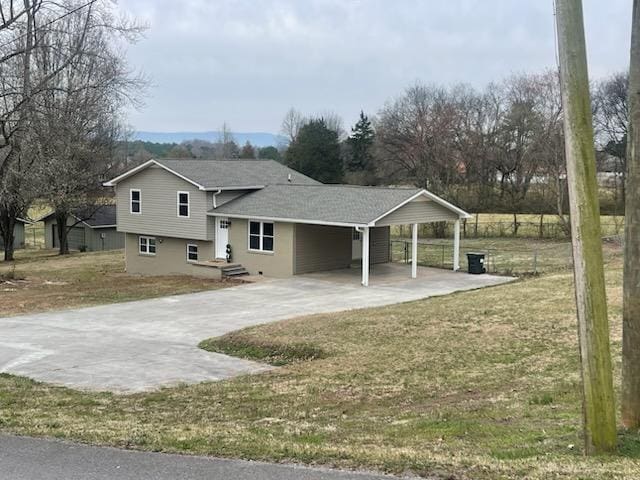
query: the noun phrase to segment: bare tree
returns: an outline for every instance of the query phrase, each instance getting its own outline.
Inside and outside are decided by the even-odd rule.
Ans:
[[[457,176],[457,158],[454,141],[457,111],[447,91],[433,86],[416,85],[406,90],[403,96],[388,104],[380,112],[376,126],[379,154],[386,165],[386,170],[397,179],[411,182],[418,186],[430,189],[439,194],[445,193],[453,178]]]
[[[58,227],[60,254],[68,253],[67,235],[72,226],[67,226],[67,220],[73,212],[78,223],[91,217],[102,204],[104,195],[100,186],[114,167],[118,140],[123,137],[120,119],[123,107],[137,101],[137,95],[145,83],[143,79],[131,73],[122,56],[114,47],[115,42],[123,38],[134,38],[142,29],[134,23],[115,23],[107,11],[93,11],[88,15],[77,13],[67,16],[58,29],[46,32],[47,46],[35,51],[36,68],[34,76],[49,77],[51,72],[60,71],[50,82],[51,86],[34,99],[33,106],[31,139],[36,151],[34,157],[38,160],[33,172],[38,180],[41,194],[54,209]],[[67,65],[67,59],[71,53],[68,49],[66,38],[72,31],[81,36],[83,42],[75,48],[74,61]]]
[[[618,190],[621,194],[619,198],[624,198],[625,193],[626,175],[627,144],[629,113],[628,95],[629,89],[629,77],[627,73],[619,72],[597,83],[594,92],[594,123],[596,130],[596,140],[599,150],[605,153],[609,158],[614,159],[616,164],[613,172],[616,183],[616,200],[618,200]]]
[[[576,299],[583,389],[584,437],[586,454],[590,454],[613,451],[616,446],[616,424],[605,285],[604,276],[599,209],[598,202],[593,128],[582,7],[582,0],[557,0],[556,18],[557,22],[566,152],[570,199]]]
[[[281,129],[281,133],[286,137],[289,144],[293,143],[296,139],[299,131],[302,127],[308,120],[298,111],[291,107],[287,112],[282,122]]]
[[[634,0],[633,7],[631,54],[629,80],[629,124],[627,145],[628,149],[627,160],[628,172],[626,194],[625,217],[625,255],[623,291],[623,356],[622,417],[624,426],[633,429],[640,428],[640,0]]]

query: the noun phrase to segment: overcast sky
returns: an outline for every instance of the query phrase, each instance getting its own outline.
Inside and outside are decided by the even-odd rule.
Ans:
[[[145,39],[128,49],[130,64],[144,71],[153,83],[143,110],[132,112],[128,120],[136,130],[171,131],[217,130],[225,121],[237,132],[261,131],[278,133],[284,113],[292,106],[306,114],[332,110],[343,117],[346,127],[356,119],[360,109],[373,113],[413,82],[448,84],[463,82],[479,87],[513,73],[539,71],[555,65],[552,0],[146,0],[119,0],[120,8],[150,25]],[[591,79],[627,68],[632,0],[584,0]]]

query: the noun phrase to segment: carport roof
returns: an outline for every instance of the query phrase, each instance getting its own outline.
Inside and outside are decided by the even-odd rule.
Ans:
[[[437,202],[461,216],[468,216],[465,212],[425,190],[413,188],[370,187],[346,185],[304,185],[278,184],[269,185],[262,189],[242,196],[219,207],[208,211],[209,215],[242,218],[250,218],[331,225],[354,226],[374,225],[375,221],[421,195],[425,196]]]

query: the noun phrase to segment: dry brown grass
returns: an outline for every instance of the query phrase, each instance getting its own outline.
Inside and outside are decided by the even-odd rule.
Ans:
[[[23,379],[0,375],[0,429],[7,432],[58,437],[131,448],[368,468],[454,479],[640,479],[640,435],[621,431],[618,455],[586,459],[581,453],[580,391],[575,316],[571,272],[561,272],[501,286],[385,307],[294,319],[243,330],[244,341],[313,345],[327,354],[323,359],[292,364],[264,374],[127,396],[83,393],[39,384]],[[610,259],[607,272],[616,381],[619,385],[621,321],[621,264],[619,258]]]
[[[21,250],[16,253],[16,262],[0,263],[0,317],[25,313],[126,301],[175,294],[188,293],[224,287],[231,283],[184,276],[142,277],[129,275],[124,272],[124,256],[121,250],[115,251],[84,253],[75,253],[65,256],[59,256],[54,250]]]

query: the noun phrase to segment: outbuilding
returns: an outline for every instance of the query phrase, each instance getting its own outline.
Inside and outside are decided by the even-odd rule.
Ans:
[[[120,249],[125,247],[125,235],[117,230],[116,205],[106,205],[98,208],[77,210],[68,217],[67,224],[70,229],[67,237],[69,249],[76,250],[96,251]],[[44,222],[45,242],[45,248],[51,249],[59,248],[59,240],[58,225],[54,214],[50,213],[38,220]],[[91,211],[90,216],[81,214],[80,211]]]

